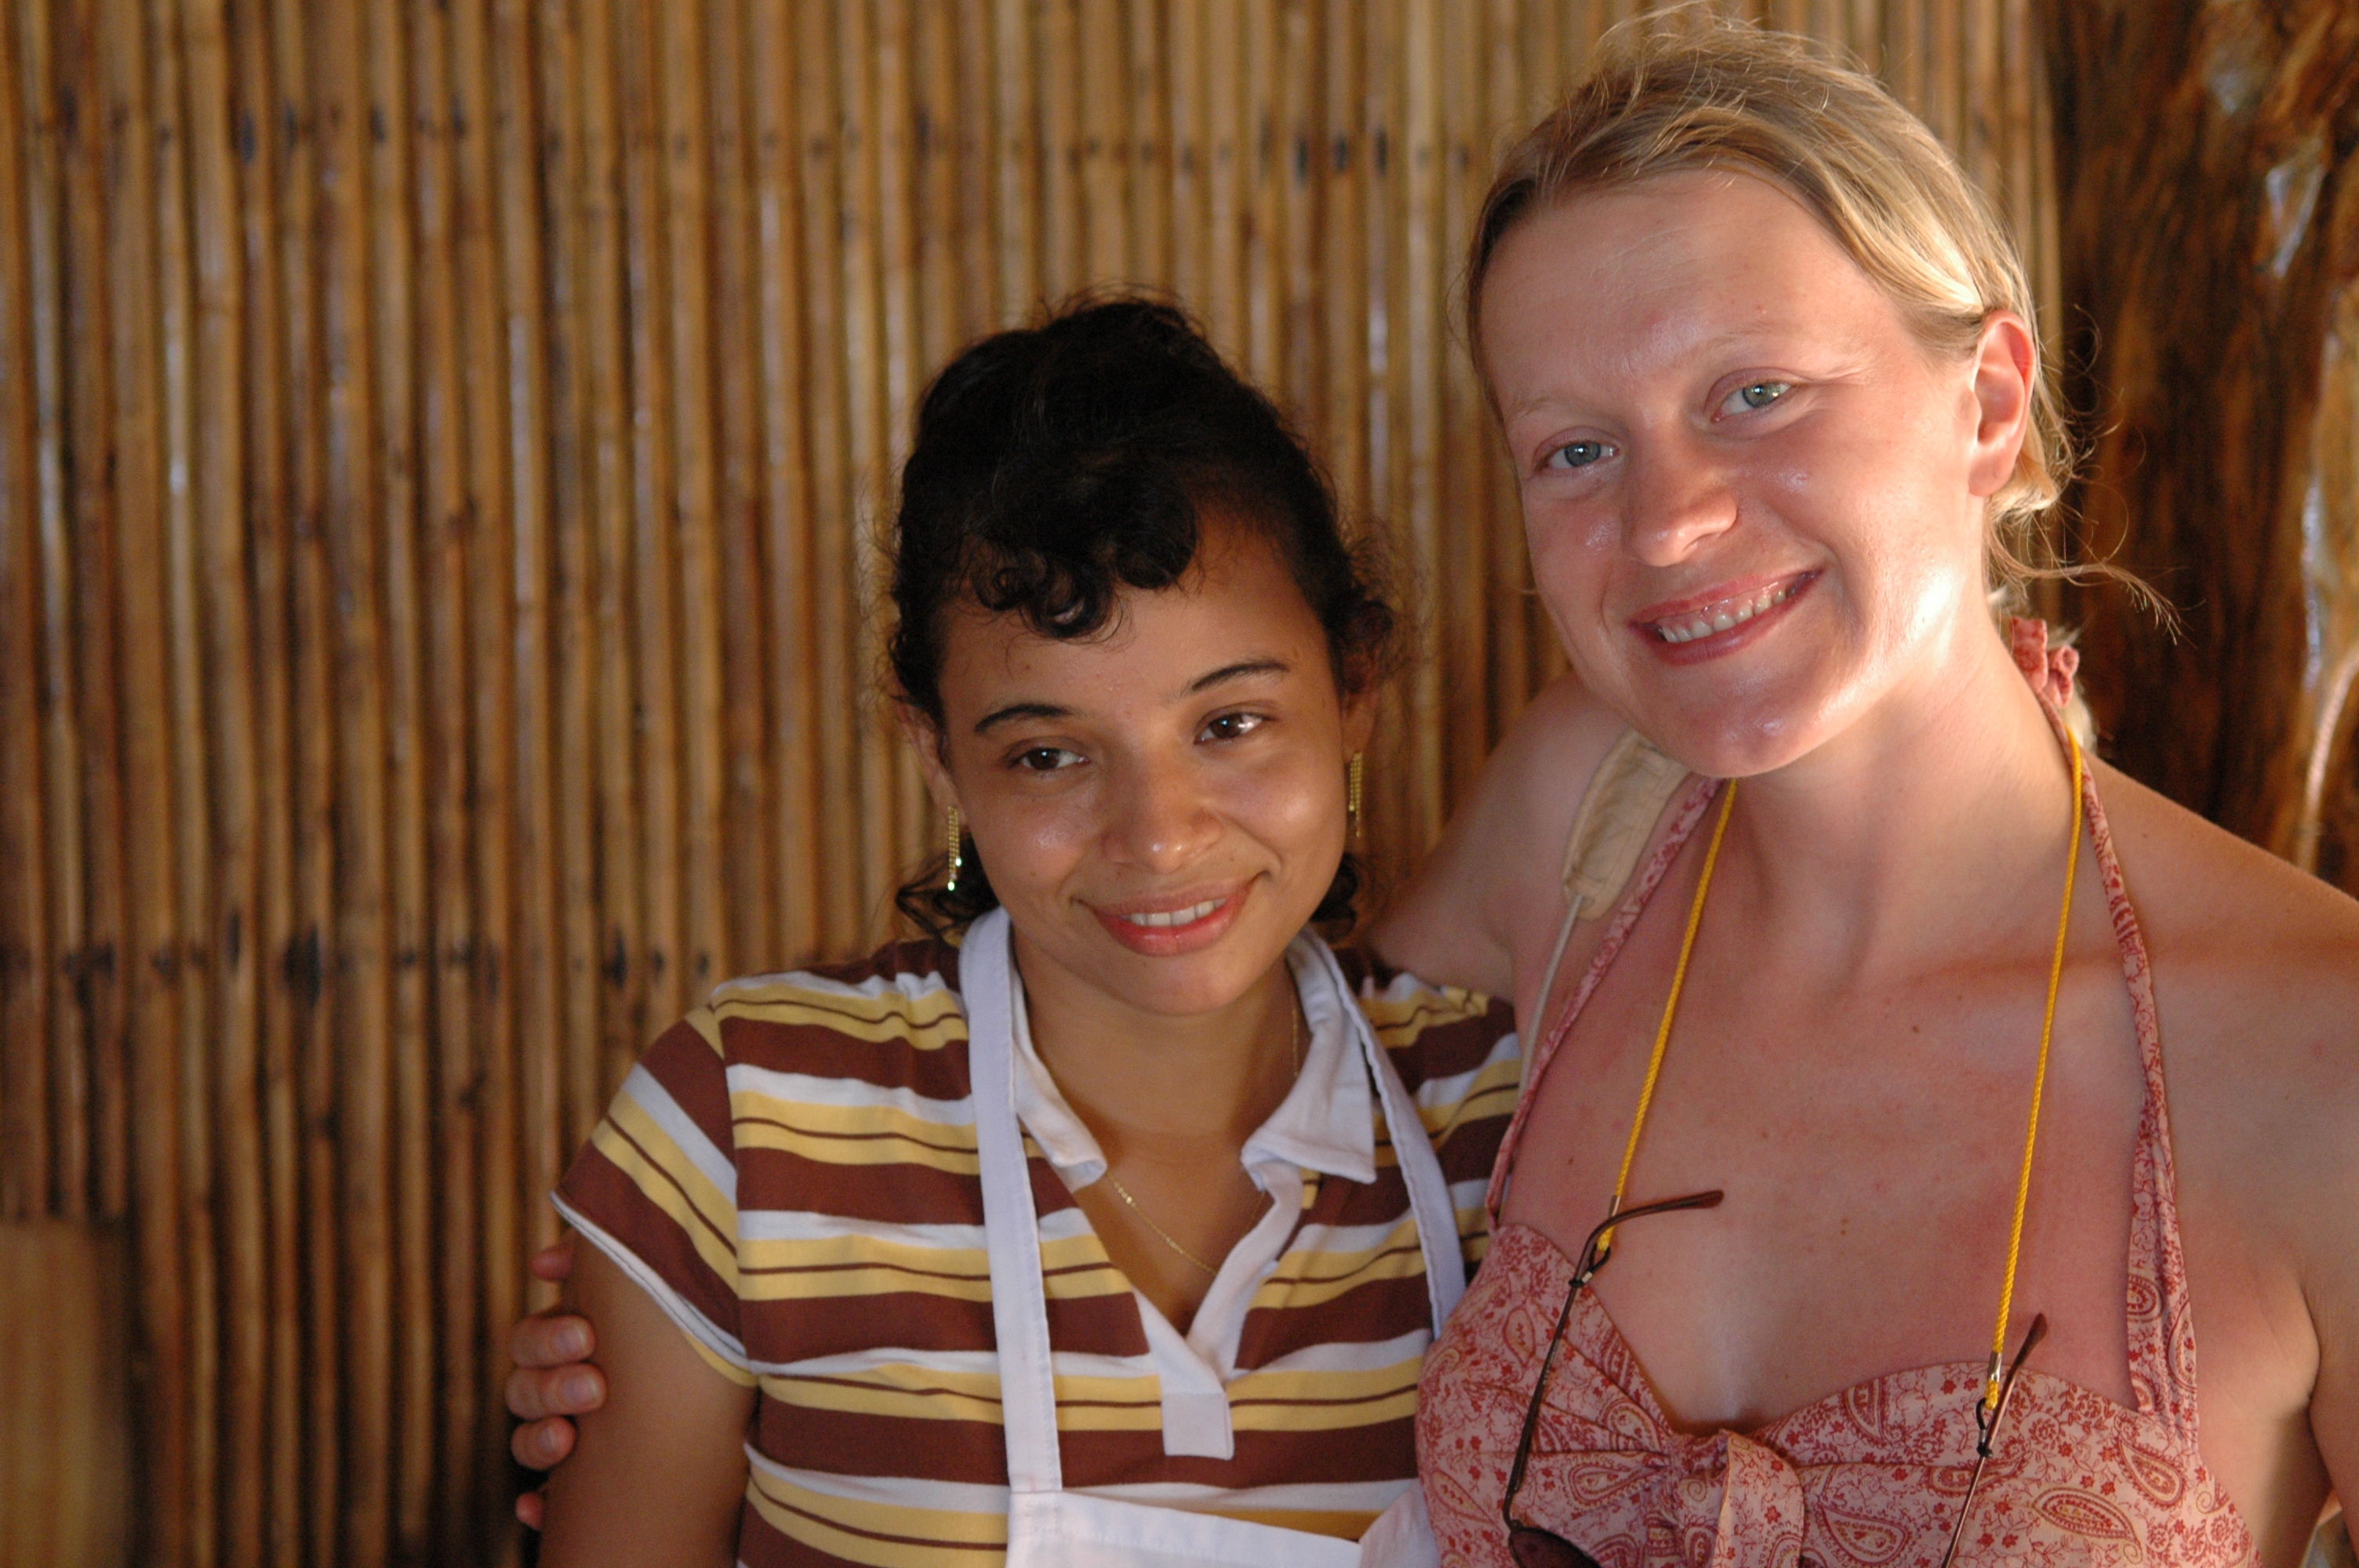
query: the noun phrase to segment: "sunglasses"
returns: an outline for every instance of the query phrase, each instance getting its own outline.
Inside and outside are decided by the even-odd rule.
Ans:
[[[1658,1214],[1718,1206],[1724,1195],[1720,1189],[1642,1205],[1614,1212],[1590,1232],[1583,1244],[1529,1401],[1502,1503],[1502,1518],[1507,1528],[1510,1556],[1520,1568],[1601,1568],[1589,1553],[1551,1531],[1516,1521],[1514,1510],[1526,1474],[1546,1391],[1578,1295],[1611,1256],[1611,1237],[1620,1225]]]
[[[1553,1366],[1579,1294],[1611,1257],[1611,1237],[1621,1225],[1657,1214],[1717,1207],[1724,1194],[1716,1190],[1638,1206],[1611,1215],[1590,1233],[1582,1249],[1528,1404],[1501,1506],[1510,1554],[1517,1568],[1601,1568],[1592,1555],[1553,1531],[1517,1521],[1514,1509],[1524,1481]],[[1998,1382],[1995,1400],[1976,1402],[1977,1455],[1940,1566],[1947,1568],[1954,1562],[1977,1489],[1994,1449],[1996,1433],[2025,1360],[2048,1330],[2043,1314],[2035,1317],[2019,1349]]]

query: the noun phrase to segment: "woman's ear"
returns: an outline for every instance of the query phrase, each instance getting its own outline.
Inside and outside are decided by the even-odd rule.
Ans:
[[[1973,382],[1977,416],[1970,477],[1971,492],[1985,500],[2006,487],[2014,478],[2018,457],[2029,429],[2039,364],[2035,341],[2027,325],[2011,311],[1995,311],[1984,324],[1975,350]]]
[[[895,697],[895,708],[899,727],[915,752],[930,795],[938,811],[946,811],[959,804],[956,788],[944,762],[941,731],[933,720],[907,697]]]

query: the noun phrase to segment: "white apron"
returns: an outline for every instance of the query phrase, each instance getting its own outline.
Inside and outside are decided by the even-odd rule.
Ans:
[[[1015,1101],[1013,967],[1007,916],[996,909],[973,924],[962,946],[959,974],[970,1034],[970,1056],[1010,1483],[1007,1563],[1012,1568],[1429,1568],[1440,1559],[1415,1482],[1359,1542],[1242,1519],[1069,1492],[1063,1489],[1038,1221]],[[1410,1098],[1327,948],[1317,946],[1375,1082],[1418,1227],[1435,1335],[1464,1290],[1463,1269],[1453,1204]]]

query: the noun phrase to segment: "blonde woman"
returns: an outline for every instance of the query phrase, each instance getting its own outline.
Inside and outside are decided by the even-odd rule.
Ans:
[[[1730,26],[1680,38],[1625,35],[1569,103],[1509,153],[1474,235],[1466,286],[1473,343],[1519,485],[1534,571],[1575,672],[1533,706],[1382,945],[1423,973],[1514,994],[1532,1049],[1521,1106],[1493,1180],[1494,1248],[1426,1368],[1419,1415],[1421,1471],[1446,1562],[1635,1564],[2295,1563],[2332,1483],[2359,1483],[2359,906],[2108,769],[2061,722],[2075,665],[2030,622],[1995,631],[1985,595],[2026,576],[2064,455],[2021,263],[1934,139],[1874,82],[1780,37]],[[1593,821],[1646,839],[1630,897],[1575,911],[1531,844],[1563,839],[1586,798]],[[1662,796],[1631,762],[1659,754],[1692,774]]]

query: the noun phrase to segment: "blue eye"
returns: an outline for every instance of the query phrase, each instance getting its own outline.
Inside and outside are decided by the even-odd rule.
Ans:
[[[1610,444],[1602,441],[1583,439],[1573,441],[1553,449],[1545,459],[1545,466],[1565,469],[1582,469],[1610,455],[1614,449]]]
[[[1743,410],[1758,410],[1768,406],[1780,399],[1791,390],[1791,384],[1777,380],[1764,380],[1742,385],[1723,400],[1723,412],[1731,414],[1740,411],[1735,406],[1741,404]]]

